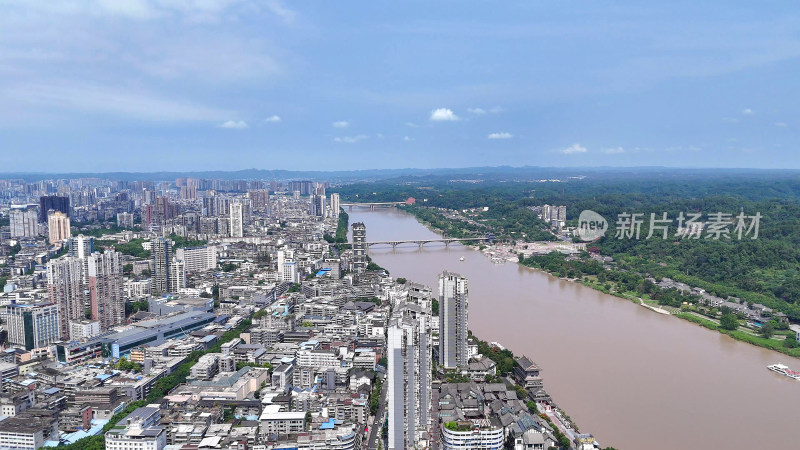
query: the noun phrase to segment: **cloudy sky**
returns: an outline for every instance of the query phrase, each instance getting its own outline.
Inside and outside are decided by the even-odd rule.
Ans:
[[[0,171],[137,171],[263,168],[270,169],[326,169],[500,165],[580,166],[799,167],[800,10],[795,2],[707,1],[638,2],[590,0],[340,2],[336,1],[222,0],[0,0]]]

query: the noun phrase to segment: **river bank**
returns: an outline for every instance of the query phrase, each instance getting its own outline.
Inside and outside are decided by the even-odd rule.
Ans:
[[[651,305],[647,303],[646,299],[610,288],[590,278],[586,279],[570,278],[554,270],[548,270],[542,267],[533,267],[522,262],[513,260],[512,255],[518,255],[512,251],[513,247],[494,244],[471,245],[473,249],[478,250],[486,257],[496,263],[502,261],[515,262],[521,266],[542,271],[560,279],[570,282],[575,282],[600,292],[620,298],[629,300],[653,312],[664,315],[670,315],[690,322],[748,344],[779,352],[792,357],[800,359],[800,347],[786,347],[783,340],[772,339],[754,335],[742,329],[732,330],[726,330],[719,327],[714,327],[700,321],[691,319],[692,314],[678,314],[681,308],[673,308],[673,313],[659,305]],[[412,215],[420,223],[434,233],[441,234],[445,231],[424,220],[418,213],[419,209],[404,208],[403,211]],[[553,242],[527,242],[528,245],[545,245],[554,246]],[[494,231],[489,228],[489,232]]]
[[[548,392],[579,425],[582,432],[592,433],[600,443],[612,443],[616,448],[662,450],[681,447],[700,448],[724,447],[733,450],[772,447],[792,448],[794,444],[790,431],[800,418],[800,413],[793,405],[800,400],[800,383],[765,369],[768,365],[783,362],[778,353],[743,343],[695,325],[628,304],[594,289],[516,264],[495,264],[472,248],[456,244],[449,247],[432,245],[420,249],[417,245],[370,249],[371,258],[397,276],[435,287],[442,270],[457,272],[469,279],[469,328],[483,340],[499,342],[518,355],[525,355],[542,367]],[[420,240],[441,238],[410,215],[395,208],[372,211],[352,211],[350,222],[365,222],[369,241]],[[758,432],[730,434],[729,429],[752,429]],[[748,409],[741,409],[742,393],[748,393]]]

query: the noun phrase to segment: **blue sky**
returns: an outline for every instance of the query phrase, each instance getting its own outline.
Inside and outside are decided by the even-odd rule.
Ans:
[[[419,1],[383,2],[188,0],[0,1],[0,171],[136,171],[264,168],[329,170],[404,167],[458,167],[483,165],[743,167],[798,168],[800,57],[800,10],[794,2],[705,1],[633,2],[532,0],[500,2],[476,1]]]

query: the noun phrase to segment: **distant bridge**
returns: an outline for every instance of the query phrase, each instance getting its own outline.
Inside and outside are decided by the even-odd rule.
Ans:
[[[405,202],[368,202],[366,203],[340,203],[340,207],[348,207],[348,210],[352,210],[354,206],[355,207],[361,207],[365,208],[368,207],[372,210],[374,210],[378,207],[392,207],[399,206],[405,204]]]
[[[451,243],[459,242],[459,243],[476,241],[485,242],[493,241],[495,238],[483,237],[467,237],[463,238],[448,238],[432,239],[410,240],[377,241],[369,242],[365,242],[368,248],[373,246],[382,245],[391,245],[394,250],[399,246],[405,244],[416,244],[421,249],[427,244],[437,243],[441,244],[442,242],[448,248]],[[352,246],[352,243],[347,243],[347,245]]]

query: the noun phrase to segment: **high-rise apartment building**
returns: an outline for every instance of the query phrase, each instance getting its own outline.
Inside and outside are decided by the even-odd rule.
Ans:
[[[230,217],[230,237],[244,237],[244,205],[240,202],[231,202],[230,205],[229,215]]]
[[[94,251],[94,237],[82,235],[75,237],[68,238],[68,256],[84,259]]]
[[[367,267],[366,225],[362,222],[357,222],[352,224],[352,237],[353,265],[353,272],[357,274],[361,274],[365,272]]]
[[[152,241],[152,246],[151,251],[153,259],[152,288],[154,293],[159,294],[173,292],[170,288],[170,264],[172,260],[172,241],[159,237]]]
[[[177,292],[181,289],[186,287],[186,267],[184,261],[176,258],[170,263],[169,276],[169,286],[170,292]]]
[[[337,218],[339,216],[340,208],[340,195],[337,193],[332,193],[330,196],[330,211],[331,217]]]
[[[88,257],[88,286],[92,319],[99,322],[102,331],[123,323],[125,318],[125,303],[123,283],[123,269],[122,254],[114,250],[107,250],[103,253],[94,253]]]
[[[63,213],[68,216],[70,215],[70,201],[69,197],[52,195],[54,196],[41,196],[39,202],[39,208],[38,221],[41,223],[48,223],[48,212],[52,210]]]
[[[430,424],[432,364],[430,334],[430,312],[420,310],[417,305],[410,305],[403,303],[390,321],[388,330],[387,351],[388,365],[387,370],[388,436],[388,450],[413,448],[428,433]]]
[[[310,215],[316,217],[325,217],[325,204],[326,196],[317,194],[311,194],[310,211]]]
[[[47,265],[47,271],[48,291],[50,302],[58,306],[59,310],[60,334],[63,338],[69,336],[69,321],[85,319],[85,310],[83,273],[84,271],[82,262],[79,258],[71,257],[64,257],[49,261]]]
[[[49,214],[48,219],[48,226],[49,240],[51,244],[57,243],[69,238],[71,236],[70,231],[70,218],[65,214],[58,211],[54,211]]]
[[[28,207],[23,209],[19,209],[15,208],[11,210],[9,215],[10,225],[10,235],[12,238],[23,237],[33,237],[38,235],[39,231],[39,225],[37,213],[34,207]]]
[[[117,217],[117,226],[123,228],[132,229],[134,226],[134,214],[127,212],[122,212],[117,214],[116,219]]]
[[[440,337],[439,360],[440,365],[446,369],[452,369],[464,366],[468,363],[468,349],[467,345],[468,327],[468,286],[467,279],[458,274],[445,271],[439,277],[439,303]]]
[[[23,304],[11,304],[6,306],[6,319],[8,334],[8,341],[13,344],[23,346],[28,350],[48,346],[60,340],[61,325],[59,319],[58,306],[54,304],[35,305]]]
[[[217,265],[217,251],[215,246],[202,246],[200,247],[180,248],[175,251],[176,259],[182,260],[185,264],[185,270],[188,272],[199,272],[214,269]]]

